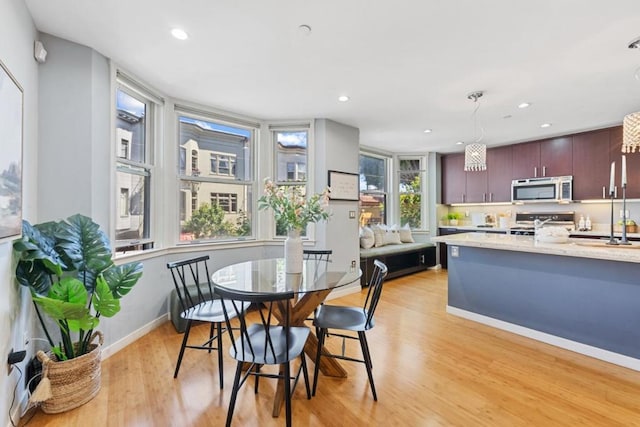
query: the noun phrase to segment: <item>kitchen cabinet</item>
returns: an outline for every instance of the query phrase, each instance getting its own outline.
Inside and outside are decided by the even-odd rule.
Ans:
[[[540,165],[540,144],[538,140],[533,142],[523,143],[514,145],[512,149],[513,160],[512,165],[512,178],[515,179],[530,178],[536,176],[538,170]]]
[[[512,178],[517,179],[537,177],[545,177],[572,175],[572,136],[561,137],[513,145],[513,169]]]
[[[608,189],[610,181],[610,133],[609,128],[597,131],[589,132],[573,135],[573,199],[577,200],[600,199],[609,197],[608,193]]]
[[[572,175],[572,157],[573,153],[572,146],[573,145],[572,136],[565,136],[544,140],[540,142],[540,168],[538,171],[538,176],[544,176],[548,177],[559,176]]]
[[[442,184],[442,198],[444,204],[461,203],[507,202],[511,200],[512,146],[504,146],[487,150],[487,171],[464,171],[464,154],[451,154],[442,157],[442,171],[443,175]]]
[[[487,150],[487,190],[489,202],[511,202],[511,189],[513,154],[513,146],[504,146]]]
[[[465,202],[466,186],[466,175],[464,169],[464,152],[442,156],[441,160],[442,180],[442,204],[461,203]]]
[[[465,202],[470,203],[480,203],[489,202],[489,198],[487,190],[487,170],[483,171],[470,171],[464,172],[466,180]]]

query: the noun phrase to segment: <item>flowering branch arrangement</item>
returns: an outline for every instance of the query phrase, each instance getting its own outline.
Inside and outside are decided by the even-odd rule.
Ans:
[[[315,223],[321,220],[328,220],[330,215],[325,209],[328,205],[328,200],[329,188],[325,189],[322,193],[313,195],[308,198],[302,192],[303,187],[298,185],[284,186],[276,186],[268,177],[265,181],[264,195],[258,199],[258,206],[261,211],[270,208],[274,211],[275,218],[278,223],[285,227],[287,231],[292,230],[303,230],[307,228],[308,223]]]

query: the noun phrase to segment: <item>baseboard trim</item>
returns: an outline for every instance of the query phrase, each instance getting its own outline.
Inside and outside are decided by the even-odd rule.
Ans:
[[[549,334],[514,324],[472,312],[447,305],[446,311],[450,314],[470,320],[536,340],[581,354],[637,371],[640,371],[640,359],[634,358],[560,337]]]
[[[117,341],[103,348],[101,352],[101,356],[102,360],[106,359],[150,332],[164,323],[168,321],[168,313],[167,313],[155,319]]]

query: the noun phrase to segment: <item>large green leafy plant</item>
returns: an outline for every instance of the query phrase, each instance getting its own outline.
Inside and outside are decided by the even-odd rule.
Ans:
[[[91,349],[89,345],[93,331],[98,325],[101,316],[112,317],[120,311],[120,298],[128,293],[142,275],[142,266],[139,262],[116,266],[112,260],[112,253],[107,236],[90,218],[77,214],[59,222],[50,222],[33,225],[23,220],[23,238],[14,242],[13,248],[18,257],[16,277],[19,284],[30,288],[38,317],[54,353],[59,360],[71,359],[85,354]],[[58,326],[60,338],[54,341],[41,312],[46,313]]]

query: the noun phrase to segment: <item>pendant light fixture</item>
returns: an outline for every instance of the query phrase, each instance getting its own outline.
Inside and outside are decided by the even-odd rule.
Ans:
[[[623,132],[622,153],[634,153],[637,149],[640,153],[640,112],[635,112],[624,117],[623,124]],[[636,49],[640,48],[640,36],[628,43],[628,49]],[[640,68],[638,68],[635,73],[635,78],[640,81]]]
[[[478,132],[477,115],[480,104],[479,100],[483,95],[483,91],[475,91],[466,96],[476,104],[473,114],[475,139],[473,143],[468,144],[465,148],[465,158],[464,171],[482,171],[486,170],[486,144],[482,144],[481,142],[484,137],[482,127],[480,127],[481,134],[478,138]]]
[[[636,150],[640,151],[640,112],[635,112],[624,117],[623,124],[623,132],[622,153],[634,153]]]

